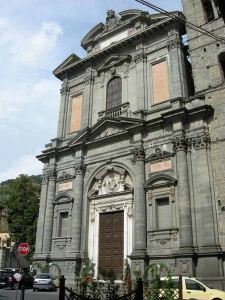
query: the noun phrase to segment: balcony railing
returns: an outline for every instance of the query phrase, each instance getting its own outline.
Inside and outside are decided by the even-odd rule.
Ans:
[[[111,118],[120,117],[131,117],[130,105],[129,101],[111,109],[102,111],[98,113],[99,119],[106,117],[113,117]]]

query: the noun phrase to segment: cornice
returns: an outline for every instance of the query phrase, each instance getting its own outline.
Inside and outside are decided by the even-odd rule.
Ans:
[[[170,19],[171,18],[167,18],[160,21],[149,26],[148,28],[141,30],[135,34],[124,39],[99,51],[88,56],[70,65],[69,65],[62,69],[57,71],[57,67],[53,73],[56,77],[60,79],[61,75],[65,73],[74,69],[79,68],[88,64],[93,60],[93,61],[99,58],[101,58],[107,55],[118,47],[128,44],[143,35],[145,36],[148,35],[156,33],[154,32],[159,32],[159,29],[167,28],[170,23],[174,23],[174,20]]]

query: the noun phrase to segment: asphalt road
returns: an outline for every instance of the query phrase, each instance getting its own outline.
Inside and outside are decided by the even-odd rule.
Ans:
[[[26,289],[25,291],[25,295],[24,300],[58,300],[59,296],[58,295],[58,291],[56,292],[43,291],[33,292],[33,290],[31,289]],[[17,294],[17,291],[9,289],[0,289],[0,300],[20,300],[21,292],[19,289]]]

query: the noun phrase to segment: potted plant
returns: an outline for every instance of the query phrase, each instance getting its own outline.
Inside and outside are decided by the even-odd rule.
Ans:
[[[81,277],[83,282],[91,282],[92,280],[92,278],[94,274],[94,265],[89,258],[84,258],[84,259],[81,266]]]

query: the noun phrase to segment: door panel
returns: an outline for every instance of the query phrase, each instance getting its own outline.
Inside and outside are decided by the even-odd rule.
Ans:
[[[104,213],[100,214],[100,223],[99,256],[99,267],[104,268],[102,269],[108,270],[113,269],[116,274],[118,279],[122,278],[123,272],[123,260],[124,238],[124,211],[118,211],[111,213]]]

